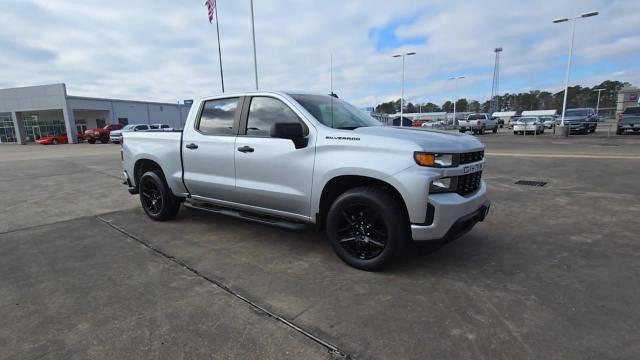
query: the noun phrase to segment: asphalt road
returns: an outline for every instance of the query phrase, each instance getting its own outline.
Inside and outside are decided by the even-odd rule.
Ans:
[[[640,286],[640,246],[637,239],[640,232],[640,136],[607,137],[605,132],[566,139],[546,134],[540,137],[516,137],[506,132],[480,137],[488,145],[485,176],[493,203],[489,218],[464,237],[443,246],[414,247],[402,263],[383,273],[369,273],[352,269],[339,261],[322,235],[312,231],[292,232],[183,208],[175,221],[158,224],[147,219],[133,198],[119,185],[119,147],[110,145],[0,146],[0,274],[0,358],[168,358],[336,358],[350,356],[361,359],[491,359],[495,358],[634,359],[640,357]],[[548,182],[543,188],[514,184],[520,179]]]

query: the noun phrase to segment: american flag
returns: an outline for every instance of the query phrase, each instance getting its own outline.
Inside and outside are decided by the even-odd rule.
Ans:
[[[208,18],[210,23],[212,23],[216,9],[216,0],[206,0],[204,4],[207,6],[208,10]]]

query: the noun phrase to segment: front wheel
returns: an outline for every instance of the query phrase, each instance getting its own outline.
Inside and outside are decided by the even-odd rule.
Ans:
[[[492,131],[494,134],[498,132],[498,126],[496,126]]]
[[[152,170],[143,174],[139,181],[139,193],[141,204],[145,212],[152,220],[161,221],[169,220],[176,216],[180,207],[180,201],[175,197],[166,183],[162,172],[157,170]]]
[[[89,144],[95,144],[96,143],[95,139],[91,139],[87,140]]]
[[[345,192],[336,199],[329,210],[327,218],[327,235],[335,252],[346,263],[351,266],[362,270],[371,271],[378,270],[390,264],[401,256],[409,239],[409,224],[399,201],[386,191],[378,188],[360,187]]]

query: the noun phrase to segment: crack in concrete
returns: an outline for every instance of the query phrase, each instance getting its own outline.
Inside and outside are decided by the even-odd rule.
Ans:
[[[216,280],[211,278],[172,255],[130,233],[126,230],[112,223],[111,221],[100,216],[95,217],[106,225],[154,252],[159,255],[180,266],[186,270],[217,287],[218,287],[234,297],[244,302],[250,306],[257,312],[272,318],[313,341],[319,344],[327,349],[332,359],[341,360],[348,360],[355,359],[352,355],[348,354],[341,350],[336,346],[325,340],[307,331],[290,321],[274,313],[243,296],[239,294],[224,284]]]

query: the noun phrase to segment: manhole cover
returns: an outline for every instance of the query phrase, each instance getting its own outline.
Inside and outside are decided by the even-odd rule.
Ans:
[[[542,187],[546,185],[547,183],[548,182],[538,181],[520,180],[518,181],[516,181],[515,184],[522,185],[531,186]]]

